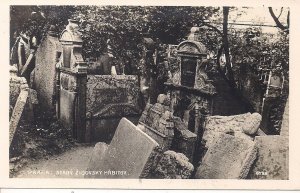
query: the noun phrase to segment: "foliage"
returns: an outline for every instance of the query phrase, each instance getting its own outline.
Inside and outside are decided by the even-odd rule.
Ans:
[[[208,7],[176,7],[158,6],[154,7],[128,6],[78,6],[74,15],[75,18],[80,20],[84,44],[83,47],[83,54],[85,58],[97,57],[101,54],[107,51],[107,41],[109,38],[111,48],[115,57],[122,59],[124,63],[129,62],[133,63],[137,69],[141,69],[138,65],[142,53],[143,37],[151,37],[155,40],[160,39],[164,43],[169,43],[178,44],[187,34],[190,28],[195,25],[199,25],[204,20],[210,17],[216,12],[218,11],[218,8]]]
[[[14,42],[14,39],[21,33],[29,37],[35,36],[39,42],[43,38],[50,26],[51,25],[55,25],[57,29],[57,32],[61,32],[67,24],[67,19],[71,17],[71,16],[74,11],[74,6],[11,6],[10,9],[10,29],[11,37],[15,37],[11,39],[11,46]]]

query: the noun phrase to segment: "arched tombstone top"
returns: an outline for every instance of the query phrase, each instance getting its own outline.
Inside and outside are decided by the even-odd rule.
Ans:
[[[67,42],[82,43],[81,33],[79,31],[79,25],[78,27],[79,22],[76,20],[69,19],[69,24],[67,25],[65,30],[61,33],[60,40],[63,44],[63,42]]]
[[[178,46],[177,50],[179,55],[185,54],[183,55],[192,55],[201,56],[205,56],[209,53],[208,52],[205,46],[205,45],[200,42],[192,40],[188,40],[181,42]]]

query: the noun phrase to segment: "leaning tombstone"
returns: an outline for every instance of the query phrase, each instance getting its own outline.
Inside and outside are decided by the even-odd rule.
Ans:
[[[19,124],[20,122],[23,114],[23,118],[24,116],[24,112],[25,106],[27,102],[28,98],[28,86],[26,85],[22,85],[21,90],[19,97],[18,97],[12,113],[10,121],[9,136],[9,145],[11,145],[13,138],[18,126],[21,124]]]
[[[93,160],[88,167],[88,171],[100,171],[95,175],[87,175],[86,178],[134,178],[147,177],[149,172],[151,171],[155,164],[157,158],[159,154],[159,147],[158,143],[142,131],[136,126],[128,120],[126,118],[122,118],[117,128],[114,136],[110,144],[106,150],[98,161]]]
[[[241,179],[246,178],[251,167],[256,157],[257,150],[253,141],[245,139],[222,133],[212,146],[210,146],[203,159],[195,174],[195,178],[200,179]]]

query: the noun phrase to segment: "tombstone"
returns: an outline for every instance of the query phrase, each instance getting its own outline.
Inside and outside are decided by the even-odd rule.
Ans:
[[[73,137],[80,142],[86,141],[85,137],[86,131],[86,95],[87,73],[87,64],[84,62],[81,51],[82,51],[82,42],[81,35],[79,29],[78,22],[74,20],[69,20],[69,23],[66,28],[62,33],[59,40],[62,46],[62,55],[60,59],[61,65],[58,69],[57,80],[58,89],[56,98],[57,102],[58,116],[62,123],[65,128],[70,128],[73,132]],[[55,53],[52,53],[52,60],[56,59],[57,55],[56,51]],[[53,80],[51,79],[52,84],[53,88],[55,84],[54,80],[55,74],[52,74]],[[38,76],[35,72],[35,80]],[[55,62],[54,65],[50,68],[55,68]]]
[[[22,119],[23,118],[27,116],[25,114],[24,116],[25,106],[26,105],[28,98],[28,87],[27,85],[23,85],[21,89],[21,91],[18,97],[15,105],[11,116],[9,126],[10,124],[9,133],[9,145],[11,145],[15,133],[17,129],[20,124],[20,122]]]
[[[156,141],[159,143],[160,147],[164,150],[169,150],[171,146],[174,135],[174,125],[171,119],[171,114],[169,110],[169,107],[163,104],[166,96],[162,94],[160,94],[157,99],[157,103],[156,104],[152,105],[148,103],[139,120],[139,124],[138,125],[142,130]]]
[[[100,160],[96,161],[90,162],[91,165],[88,166],[89,170],[94,171],[102,171],[101,174],[86,176],[89,178],[138,178],[142,176],[145,177],[150,170],[152,170],[152,166],[155,162],[155,158],[157,154],[159,144],[124,117],[119,123],[118,127],[112,140],[107,149],[103,154]]]
[[[288,141],[286,137],[277,135],[273,136],[269,135],[267,136],[259,136],[255,137],[255,141],[258,149],[257,159],[254,163],[252,168],[249,174],[249,178],[254,179],[261,179],[284,180],[289,180],[289,152]]]
[[[246,139],[253,140],[253,136],[256,135],[259,130],[259,126],[261,121],[261,115],[257,113],[245,113],[247,114],[243,114],[228,116],[210,116],[206,117],[204,125],[204,131],[202,141],[204,145],[205,143],[206,148],[210,147],[214,142],[215,139],[218,138],[219,134],[224,133],[230,134],[239,137]],[[261,130],[260,130],[259,134],[263,135]]]
[[[230,135],[221,133],[216,142],[210,146],[203,159],[195,174],[195,178],[200,179],[242,179],[247,177],[249,171],[251,166],[256,158],[257,151],[255,145],[253,141],[240,138]]]
[[[56,53],[61,53],[62,51],[61,43],[59,42],[58,35],[53,27],[51,27],[48,33],[44,39],[39,46],[35,54],[35,68],[31,74],[35,75],[30,77],[30,86],[36,90],[38,95],[38,98],[40,102],[40,106],[42,111],[51,115],[55,110],[55,97],[54,92],[56,84],[56,69],[55,67],[58,60],[58,54]],[[24,74],[26,71],[24,68]]]
[[[24,87],[22,86],[27,85],[26,80],[24,77],[18,77],[17,74],[17,70],[15,66],[11,66],[10,68],[10,72],[9,89],[9,95],[10,99],[9,102],[10,108],[10,112],[9,114],[11,115],[13,109],[16,103],[21,91],[21,87]]]
[[[87,74],[86,93],[86,140],[89,141],[109,141],[111,140],[122,117],[125,117],[131,121],[135,124],[137,123],[142,111],[142,107],[140,103],[140,90],[138,82],[138,77],[134,75],[117,75],[113,76],[109,75],[93,75]]]
[[[187,125],[185,125],[180,118],[172,117],[169,106],[170,104],[169,98],[165,94],[160,94],[157,98],[157,102],[153,105],[149,103],[146,106],[143,112],[141,118],[140,116],[138,127],[147,134],[155,140],[159,144],[163,151],[170,150],[175,150],[178,152],[182,153],[186,156],[191,160],[193,160],[193,154],[195,147],[196,135],[187,129]]]
[[[154,170],[152,178],[159,179],[189,179],[194,169],[194,166],[190,163],[188,159],[184,154],[180,153],[176,153],[175,151],[169,151],[171,150],[164,152],[162,156]]]

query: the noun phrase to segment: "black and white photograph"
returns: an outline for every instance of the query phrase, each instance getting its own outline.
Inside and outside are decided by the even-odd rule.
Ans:
[[[94,180],[99,179],[172,179],[176,180],[180,179],[201,181],[209,179],[236,179],[249,182],[274,180],[285,181],[290,180],[289,128],[290,52],[290,7],[284,4],[273,6],[264,5],[250,6],[206,6],[197,5],[98,5],[9,5],[9,137],[9,172],[9,179],[45,179],[54,178]]]

